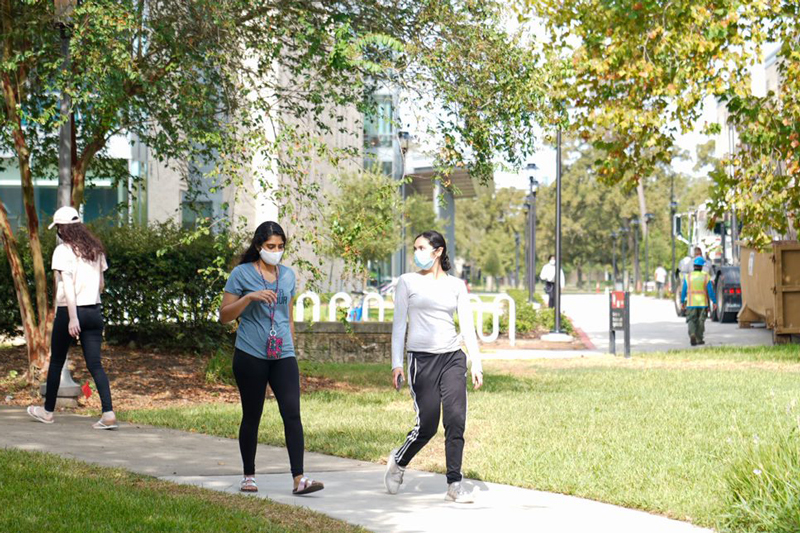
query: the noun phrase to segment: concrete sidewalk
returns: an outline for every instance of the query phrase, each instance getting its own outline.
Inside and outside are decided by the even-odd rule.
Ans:
[[[286,449],[260,445],[256,461],[259,495],[283,503],[302,506],[377,532],[477,532],[522,530],[540,533],[605,532],[626,533],[684,533],[709,531],[691,525],[642,512],[573,497],[472,480],[464,480],[476,492],[476,504],[458,505],[443,501],[446,484],[444,475],[408,470],[399,495],[388,495],[383,486],[384,466],[312,453],[305,454],[306,475],[326,483],[324,491],[305,497],[293,497]],[[45,425],[32,420],[23,409],[0,406],[0,446],[48,452],[105,466],[119,467],[171,481],[237,494],[241,471],[238,443],[234,440],[138,425],[122,424],[119,430],[111,432],[90,429],[93,420],[83,416],[58,414],[55,424]]]

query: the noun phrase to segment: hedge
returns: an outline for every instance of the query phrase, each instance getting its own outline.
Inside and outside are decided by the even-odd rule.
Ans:
[[[102,297],[106,327],[106,341],[119,344],[134,343],[138,345],[204,351],[230,339],[230,330],[217,322],[217,310],[228,271],[241,247],[242,241],[238,236],[205,234],[191,239],[189,233],[172,224],[113,227],[93,224],[93,229],[106,246],[109,269],[105,274],[106,290]],[[4,254],[0,259],[0,332],[7,334],[19,332],[20,318],[9,267]],[[54,232],[44,232],[45,263],[48,267],[54,244]],[[22,236],[19,241],[24,250],[26,272],[32,281],[27,239]],[[47,288],[53,287],[50,279]]]

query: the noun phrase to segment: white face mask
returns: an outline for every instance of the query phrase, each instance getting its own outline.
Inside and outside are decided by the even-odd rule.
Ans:
[[[281,259],[284,252],[269,252],[262,249],[260,252],[260,256],[263,261],[269,265],[275,265],[279,264]]]
[[[432,255],[432,251],[426,250],[417,250],[414,254],[414,261],[416,266],[422,270],[426,270],[430,269],[433,265],[435,260]]]

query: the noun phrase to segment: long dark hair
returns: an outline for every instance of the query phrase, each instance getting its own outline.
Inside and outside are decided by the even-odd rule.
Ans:
[[[64,243],[71,247],[75,254],[79,257],[89,262],[93,262],[99,259],[100,255],[106,255],[105,249],[101,241],[82,223],[78,222],[70,224],[57,224],[57,233]]]
[[[415,241],[421,237],[426,239],[431,245],[434,250],[442,247],[442,253],[440,257],[440,263],[442,270],[446,272],[451,270],[451,265],[447,250],[446,242],[442,234],[434,230],[430,230],[421,233],[414,239]]]
[[[239,260],[239,264],[256,262],[260,257],[260,251],[264,243],[272,236],[277,235],[281,237],[285,246],[287,242],[287,238],[286,234],[280,225],[273,221],[266,221],[259,225],[255,231],[253,238],[250,245],[241,256]]]

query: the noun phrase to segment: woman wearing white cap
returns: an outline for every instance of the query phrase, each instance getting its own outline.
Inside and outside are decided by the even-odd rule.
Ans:
[[[96,429],[114,429],[118,427],[112,405],[109,381],[102,365],[100,352],[104,325],[100,300],[104,285],[103,273],[107,268],[104,247],[98,238],[82,224],[78,213],[74,208],[66,206],[57,210],[49,230],[55,226],[62,243],[57,246],[52,256],[52,265],[57,283],[56,300],[57,309],[52,331],[51,355],[47,378],[47,387],[44,407],[30,405],[27,410],[30,416],[43,423],[52,423],[62,368],[73,340],[79,337],[87,367],[93,378],[102,403],[102,418],[92,426]]]

